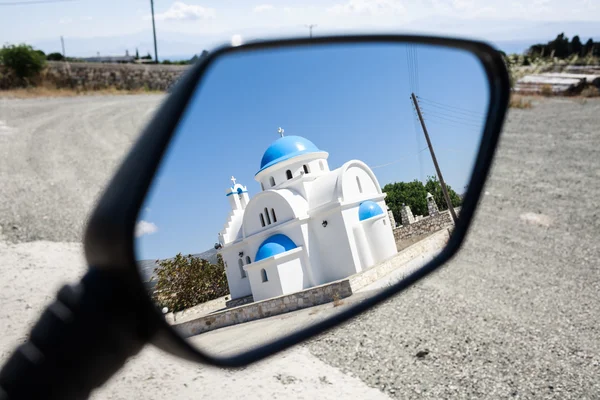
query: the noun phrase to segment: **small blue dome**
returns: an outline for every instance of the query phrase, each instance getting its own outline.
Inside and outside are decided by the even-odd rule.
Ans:
[[[282,161],[286,160],[299,155],[321,151],[310,141],[300,136],[285,136],[278,139],[269,146],[263,155],[259,172]]]
[[[359,220],[362,221],[373,217],[379,215],[383,214],[383,210],[381,208],[378,204],[374,202],[369,200],[361,203],[358,210],[359,214]]]
[[[296,248],[297,247],[291,239],[285,235],[281,234],[277,234],[270,237],[263,242],[260,246],[256,254],[255,258],[255,262],[277,255]]]

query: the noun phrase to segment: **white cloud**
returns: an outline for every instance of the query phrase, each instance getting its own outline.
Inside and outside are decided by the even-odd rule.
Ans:
[[[158,231],[158,228],[154,223],[142,220],[140,220],[136,225],[135,232],[135,236],[138,237],[149,234],[152,234]]]
[[[73,19],[68,17],[63,17],[65,18],[60,18],[59,23],[62,24],[69,24],[73,22]]]
[[[165,20],[163,21],[174,20],[180,21],[187,20],[212,19],[216,17],[216,12],[214,8],[203,7],[199,5],[189,4],[183,3],[185,2],[175,1],[169,9],[162,13],[155,14],[155,20]]]
[[[273,5],[269,4],[262,4],[255,7],[254,7],[253,11],[257,13],[268,11],[274,9]]]
[[[340,4],[336,4],[328,9],[329,12],[335,14],[349,14],[372,15],[378,15],[394,13],[404,13],[406,10],[402,0],[348,0],[347,2]]]

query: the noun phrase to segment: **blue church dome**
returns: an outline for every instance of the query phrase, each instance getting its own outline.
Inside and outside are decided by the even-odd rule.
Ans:
[[[379,215],[383,214],[383,211],[379,205],[373,201],[368,200],[360,204],[358,212],[359,212],[359,220],[362,221],[373,217]]]
[[[255,262],[277,255],[296,248],[297,247],[291,239],[285,235],[281,234],[276,234],[266,239],[260,246],[256,254],[255,258]]]
[[[299,155],[321,151],[310,141],[300,136],[285,136],[278,139],[269,146],[263,155],[259,172],[280,162]]]

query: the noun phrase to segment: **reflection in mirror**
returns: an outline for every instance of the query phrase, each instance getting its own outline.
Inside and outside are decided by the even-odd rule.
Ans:
[[[435,257],[447,242],[469,181],[481,138],[489,102],[489,84],[478,58],[466,51],[426,45],[390,43],[330,44],[228,53],[215,61],[205,74],[187,108],[145,202],[136,227],[136,256],[149,293],[170,323],[193,344],[212,355],[231,356],[282,337],[342,311],[394,283]]]

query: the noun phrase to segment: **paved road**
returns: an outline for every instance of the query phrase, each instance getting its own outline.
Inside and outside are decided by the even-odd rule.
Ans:
[[[402,295],[297,350],[305,353],[288,362],[307,362],[309,353],[330,365],[394,398],[555,398],[590,399],[600,397],[600,293],[600,263],[598,207],[600,172],[600,100],[588,100],[585,105],[573,100],[544,99],[531,110],[511,111],[488,190],[464,249],[445,269]],[[9,241],[28,241],[40,238],[61,241],[77,241],[87,211],[142,122],[144,112],[158,103],[159,96],[49,100],[0,101],[0,222]],[[181,369],[171,359],[168,369],[157,368],[149,350],[140,357],[159,379],[174,379],[191,395],[202,389],[202,381],[183,381]],[[146,378],[145,372],[130,366],[112,382],[108,393],[139,395],[145,386],[138,380]],[[290,371],[284,380],[298,390],[302,384]],[[328,394],[342,389],[346,378],[337,374],[339,386]],[[240,379],[244,373],[226,375],[227,379]],[[10,279],[22,279],[17,271]],[[292,392],[301,398],[302,391]]]

